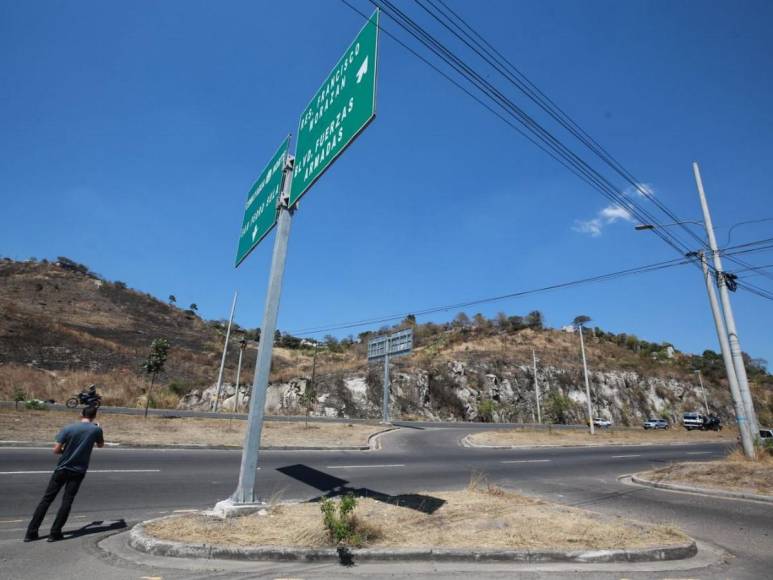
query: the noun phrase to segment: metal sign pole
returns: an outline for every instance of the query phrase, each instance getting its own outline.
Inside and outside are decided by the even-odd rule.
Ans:
[[[383,423],[389,423],[389,397],[390,387],[389,364],[390,337],[387,337],[385,344],[384,372],[383,391]]]
[[[261,330],[261,337],[258,350],[257,364],[250,401],[248,423],[242,455],[238,487],[231,498],[235,504],[256,503],[255,486],[256,474],[267,389],[271,365],[273,345],[273,338],[276,329],[281,290],[285,267],[292,214],[288,206],[289,194],[292,183],[294,159],[289,155],[284,168],[284,181],[282,193],[278,206],[277,230],[273,251],[272,262]]]

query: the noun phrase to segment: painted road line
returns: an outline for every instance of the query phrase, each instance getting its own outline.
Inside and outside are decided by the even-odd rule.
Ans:
[[[553,461],[550,459],[531,459],[527,460],[504,460],[499,462],[502,463],[507,464],[516,463],[532,463],[549,462]]]
[[[162,471],[159,469],[114,469],[98,470],[88,470],[88,474],[97,473],[156,473]],[[14,471],[0,472],[0,475],[17,475],[40,474],[50,474],[54,471],[46,470],[48,471]]]
[[[26,520],[20,519],[16,520],[1,520],[0,523],[1,524],[17,523],[25,521]]]
[[[687,455],[699,455],[712,454],[715,452],[707,451],[700,451],[698,452],[687,452]]]
[[[631,454],[627,455],[614,455],[610,457],[612,458],[626,458],[639,457],[642,455],[638,454]]]
[[[383,464],[379,465],[330,465],[325,467],[328,469],[344,469],[367,468],[384,468],[401,467],[405,467],[405,464]]]
[[[197,512],[200,510],[194,509],[176,509],[178,510],[173,510],[173,513],[190,513]]]

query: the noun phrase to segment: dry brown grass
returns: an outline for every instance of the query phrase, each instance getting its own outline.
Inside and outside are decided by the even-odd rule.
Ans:
[[[172,419],[150,416],[147,420],[140,416],[109,414],[99,414],[97,419],[103,428],[107,442],[127,444],[162,445],[181,444],[239,446],[243,444],[246,421],[234,420],[229,427],[228,420],[191,418],[187,417]],[[263,424],[262,446],[317,446],[346,447],[367,445],[367,440],[370,435],[383,429],[379,425],[335,423],[310,423],[307,429],[302,422],[279,422],[269,421]],[[0,440],[52,442],[59,429],[68,423],[79,419],[81,411],[39,411],[0,409]]]
[[[773,495],[773,456],[766,454],[760,456],[755,462],[746,458],[741,451],[736,450],[723,460],[708,462],[694,462],[673,464],[663,468],[641,474],[644,478],[660,482],[668,482],[691,485],[702,488],[726,490],[768,495]]]
[[[489,430],[473,434],[470,438],[473,444],[482,445],[520,446],[541,445],[554,445],[563,446],[595,444],[599,445],[620,444],[626,445],[725,441],[734,441],[738,433],[732,429],[725,429],[718,432],[688,431],[677,428],[663,431],[618,428],[605,430],[597,429],[595,435],[591,436],[588,431],[577,429],[556,429],[534,430],[527,429]]]
[[[521,549],[591,549],[642,548],[681,543],[688,539],[681,531],[665,526],[650,526],[618,518],[606,518],[594,513],[540,501],[479,482],[466,490],[425,494],[446,502],[431,515],[418,510],[368,498],[359,499],[355,510],[356,526],[368,537],[367,548],[436,548]],[[216,519],[201,515],[190,515],[153,522],[146,527],[149,534],[162,539],[188,542],[235,546],[253,545],[319,547],[330,546],[331,542],[323,526],[319,502],[276,505],[265,515],[254,515],[225,520]]]

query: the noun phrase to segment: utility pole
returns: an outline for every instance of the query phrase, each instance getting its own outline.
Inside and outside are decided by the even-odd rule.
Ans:
[[[218,410],[221,394],[223,377],[230,333],[233,319],[238,295],[238,291],[235,291],[232,303],[223,350],[218,378],[216,398],[214,405],[214,412]]]
[[[705,229],[712,254],[714,269],[716,273],[716,280],[722,304],[733,366],[734,366],[743,404],[750,429],[754,435],[758,434],[759,427],[749,385],[741,348],[733,313],[726,279],[716,241],[713,225],[704,190],[698,163],[693,161],[693,170],[703,212]]]
[[[590,432],[591,436],[595,434],[595,429],[593,421],[592,408],[590,389],[588,372],[585,352],[583,334],[583,327],[581,323],[577,327],[579,331],[583,365],[584,371],[584,377],[586,390],[587,406],[588,417],[589,421]]]
[[[532,349],[533,356],[533,360],[534,382],[536,403],[537,415],[537,420],[538,424],[542,423],[541,411],[540,400],[540,393],[538,380],[537,373],[537,363],[536,354],[534,349]]]
[[[240,342],[240,346],[239,353],[236,376],[235,383],[236,387],[235,400],[233,412],[234,414],[238,413],[239,396],[240,380],[240,374],[242,363],[243,358],[243,354],[245,350],[247,345],[247,341],[243,338]],[[229,428],[230,430],[232,419],[233,417],[229,417]]]
[[[755,458],[754,444],[749,425],[745,416],[745,410],[733,364],[730,354],[730,350],[722,316],[704,252],[700,251],[698,254],[703,272],[707,291],[724,362],[736,413],[736,419],[741,437],[742,447],[746,456],[751,459]]]
[[[695,370],[697,371],[693,371],[697,374],[699,381],[700,386],[702,393],[706,414],[709,415],[710,411],[709,412],[709,407],[707,401],[704,385],[702,380],[701,371],[699,370]]]
[[[383,390],[383,416],[382,423],[389,423],[389,402],[390,386],[389,363],[389,356],[391,344],[390,336],[387,335],[385,345],[384,371]]]
[[[275,239],[261,330],[256,367],[251,396],[248,422],[242,454],[238,486],[231,499],[236,504],[255,503],[257,499],[255,495],[255,484],[262,427],[264,417],[266,394],[271,366],[274,333],[276,329],[281,291],[285,267],[292,216],[292,212],[288,206],[293,174],[294,158],[288,155],[283,170],[283,186],[277,209],[278,213]]]

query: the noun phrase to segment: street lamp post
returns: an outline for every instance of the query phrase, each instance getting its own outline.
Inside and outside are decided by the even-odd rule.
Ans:
[[[590,388],[588,371],[584,346],[583,329],[582,323],[576,325],[579,332],[583,366],[584,372],[584,378],[586,390],[587,406],[590,434],[595,435],[595,428],[593,420]]]

